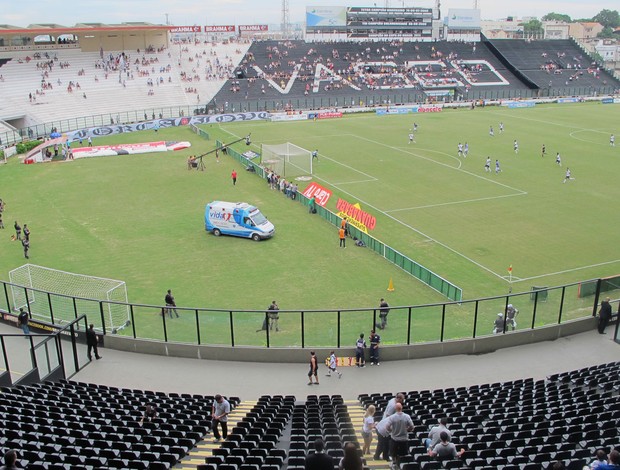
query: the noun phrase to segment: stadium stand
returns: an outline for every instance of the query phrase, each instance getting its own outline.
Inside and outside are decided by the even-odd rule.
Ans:
[[[0,73],[3,77],[2,88],[3,103],[0,109],[0,117],[26,115],[28,125],[97,114],[109,114],[115,120],[117,113],[130,110],[159,109],[163,112],[171,106],[196,105],[202,96],[207,101],[222,85],[244,53],[248,45],[235,43],[219,44],[171,44],[169,49],[147,51],[106,51],[102,58],[99,52],[83,52],[78,49],[53,49],[43,52],[28,51],[12,52],[3,52],[0,61]]]
[[[99,385],[62,381],[58,383],[41,383],[33,385],[3,388],[0,397],[0,420],[5,431],[0,443],[3,450],[20,449],[20,463],[29,468],[40,466],[47,468],[52,464],[70,465],[74,468],[148,468],[154,463],[153,467],[170,468],[186,455],[208,432],[211,423],[210,419],[212,396],[167,394],[140,390],[121,389]],[[153,422],[139,423],[145,407],[149,403],[155,406],[159,414]],[[238,403],[238,399],[230,397],[231,405]]]
[[[462,459],[454,462],[443,462],[438,468],[466,468],[479,470],[492,468],[547,469],[556,461],[562,461],[568,468],[581,469],[591,461],[597,449],[604,448],[608,454],[611,449],[620,447],[620,438],[617,427],[620,411],[618,396],[620,389],[620,361],[550,376],[545,380],[522,379],[504,383],[483,384],[475,386],[410,392],[406,394],[405,409],[412,417],[415,428],[409,439],[410,456],[406,460],[407,468],[428,469],[431,461],[422,442],[438,418],[447,417],[454,445],[467,449]],[[361,394],[359,399],[365,409],[371,403],[377,408],[376,416],[380,416],[392,394]]]
[[[486,42],[477,43],[476,48],[467,43],[441,41],[430,43],[402,43],[397,41],[381,43],[306,43],[302,41],[262,41],[253,43],[231,79],[224,86],[216,96],[216,106],[221,112],[225,103],[236,103],[250,100],[309,100],[315,97],[341,98],[340,104],[346,106],[352,96],[374,95],[377,99],[402,94],[425,98],[424,92],[440,88],[455,88],[458,94],[467,96],[468,91],[479,95],[485,92],[505,93],[509,90],[521,90],[529,87],[513,73],[522,65],[539,71],[541,63],[538,51],[530,52],[531,42],[516,41],[492,41],[493,46],[503,42],[513,43],[525,60],[520,64],[511,65],[511,57],[505,58]],[[567,54],[570,50],[570,57],[579,55],[584,62],[583,54],[572,41],[539,41],[563,43],[553,53]],[[617,82],[601,72],[600,77],[590,83],[598,87]],[[556,80],[553,86],[564,86],[564,81]]]
[[[572,40],[540,40],[536,41],[510,40],[491,40],[491,44],[496,48],[505,60],[531,80],[540,88],[591,87],[596,88],[608,86],[618,86],[618,82],[607,72],[591,61]]]
[[[491,469],[518,470],[548,469],[559,460],[569,469],[580,469],[591,461],[597,449],[611,450],[620,446],[617,423],[620,418],[620,361],[548,376],[545,380],[520,379],[507,382],[431,390],[406,392],[405,409],[414,422],[414,429],[409,435],[409,454],[401,462],[401,470],[454,469],[487,470]],[[183,458],[196,453],[209,430],[212,396],[177,394],[125,389],[85,383],[62,381],[3,388],[0,397],[1,450],[18,449],[21,467],[37,469],[118,468],[147,469],[166,469],[181,463],[181,469],[196,461]],[[338,463],[344,442],[358,442],[359,422],[353,423],[350,416],[356,412],[338,395],[310,395],[301,403],[292,396],[264,395],[241,417],[225,440],[196,466],[203,470],[301,469],[316,437],[324,439],[327,451]],[[431,425],[444,416],[448,417],[453,443],[466,449],[461,459],[439,462],[429,456],[423,443]],[[362,409],[373,403],[377,408],[375,419],[380,420],[391,393],[358,395]],[[154,403],[160,413],[155,422],[138,424],[146,403]],[[238,406],[240,398],[230,397],[231,405]],[[378,468],[374,462],[367,462],[364,468]]]

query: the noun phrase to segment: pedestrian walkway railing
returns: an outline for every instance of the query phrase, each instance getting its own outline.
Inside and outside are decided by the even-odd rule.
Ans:
[[[33,315],[30,322],[30,334],[0,333],[0,386],[9,386],[17,384],[27,384],[50,380],[69,379],[90,362],[87,358],[85,347],[86,315],[78,315],[72,320],[61,326],[53,326],[49,324],[49,319],[41,318],[44,322],[39,322],[38,316]],[[0,322],[11,325],[16,323],[16,315],[11,315],[4,309],[0,308]]]
[[[354,345],[360,333],[380,328],[379,308],[305,309],[279,310],[277,327],[264,310],[218,309],[176,307],[179,318],[167,315],[165,306],[116,302],[73,297],[52,293],[0,281],[4,295],[0,297],[0,311],[15,312],[9,293],[21,290],[20,298],[38,299],[25,305],[32,319],[55,324],[69,324],[71,336],[85,330],[86,322],[80,330],[76,325],[85,316],[101,333],[121,335],[133,338],[190,344],[241,347],[347,347]],[[530,291],[465,301],[391,307],[389,312],[385,329],[380,330],[383,344],[402,345],[468,339],[491,335],[499,313],[502,313],[501,334],[511,334],[513,327],[504,314],[511,303],[518,311],[514,327],[515,331],[529,330],[563,323],[596,315],[600,292],[616,297],[619,292],[608,290],[604,279],[585,281],[596,285],[595,291],[581,296],[581,282],[555,287],[533,286]],[[127,309],[129,318],[124,329],[105,323],[110,304],[121,305]],[[73,369],[80,369],[82,362],[75,362]]]

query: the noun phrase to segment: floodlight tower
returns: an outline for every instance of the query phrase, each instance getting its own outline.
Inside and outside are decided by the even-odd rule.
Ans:
[[[284,38],[288,38],[289,36],[290,25],[289,8],[289,0],[282,0],[282,9],[281,26],[282,34]]]

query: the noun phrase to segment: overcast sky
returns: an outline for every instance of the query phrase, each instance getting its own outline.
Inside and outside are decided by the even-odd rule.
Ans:
[[[82,22],[116,23],[142,21],[158,24],[166,24],[166,13],[171,24],[182,25],[280,24],[282,0],[182,0],[178,1],[148,0],[86,0],[75,3],[61,0],[2,0],[0,11],[0,24],[9,24],[23,27],[33,23],[54,23],[69,26]],[[513,16],[519,18],[526,16],[542,16],[552,11],[567,14],[574,18],[592,17],[602,9],[619,9],[619,0],[598,0],[593,3],[582,0],[521,0],[509,2],[498,0],[478,0],[482,19],[497,19]],[[305,22],[305,6],[386,6],[386,0],[369,1],[339,0],[289,0],[290,21],[294,23]],[[390,7],[432,7],[435,1],[387,0]],[[442,16],[450,8],[472,8],[475,0],[441,0]]]

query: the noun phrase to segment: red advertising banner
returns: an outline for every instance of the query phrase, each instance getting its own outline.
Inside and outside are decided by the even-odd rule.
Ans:
[[[418,109],[418,113],[438,112],[442,112],[442,107],[438,106],[421,105]]]
[[[168,30],[172,33],[200,33],[202,28],[201,26],[171,26]]]
[[[340,118],[344,115],[340,112],[319,112],[317,117],[319,118],[317,119],[327,119],[336,118]]]
[[[317,183],[313,182],[304,190],[303,195],[309,199],[314,197],[317,204],[324,207],[328,201],[332,194],[332,192]]]
[[[235,26],[233,25],[213,25],[211,26],[204,26],[204,32],[209,33],[218,33],[231,32],[235,32]]]
[[[239,32],[244,32],[248,31],[253,32],[259,32],[268,31],[268,25],[240,25],[238,26]]]

